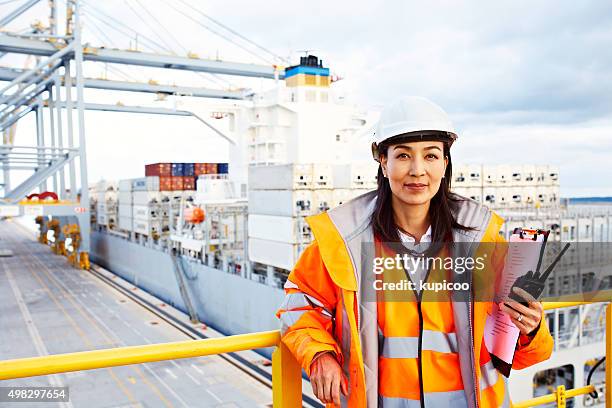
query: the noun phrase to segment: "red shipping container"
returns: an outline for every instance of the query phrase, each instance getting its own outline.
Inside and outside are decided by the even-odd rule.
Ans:
[[[172,191],[178,191],[183,190],[183,176],[172,176],[171,179]]]
[[[196,177],[203,174],[207,174],[206,171],[207,170],[206,163],[194,163],[194,176],[196,176]]]
[[[157,163],[145,165],[145,176],[171,176],[172,168],[171,163]]]
[[[206,174],[217,174],[217,163],[206,163]]]
[[[170,176],[161,176],[159,177],[160,183],[160,191],[171,191],[173,190],[172,181],[172,177]]]
[[[183,179],[183,190],[195,190],[196,188],[196,181],[197,177],[189,176],[184,176]]]

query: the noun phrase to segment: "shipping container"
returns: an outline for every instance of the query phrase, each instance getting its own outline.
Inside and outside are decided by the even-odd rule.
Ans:
[[[132,231],[133,227],[133,219],[130,217],[119,216],[118,219],[118,228],[121,230],[128,231]]]
[[[333,175],[333,188],[336,189],[376,188],[377,184],[376,178],[377,172],[377,167],[369,164],[357,163],[359,164],[349,164],[335,165],[332,167]]]
[[[160,219],[160,212],[156,207],[152,207],[144,205],[133,205],[132,216],[136,221],[136,219],[141,220],[156,220]]]
[[[171,180],[171,186],[172,186],[171,190],[176,191],[184,190],[183,189],[183,182],[184,184],[183,176],[173,176]]]
[[[289,216],[308,215],[312,214],[313,202],[312,190],[250,190],[248,193],[248,209],[249,213],[283,216]]]
[[[184,176],[183,179],[183,190],[195,190],[196,188],[196,178],[192,176]]]
[[[250,166],[248,170],[248,175],[249,189],[256,190],[278,190],[311,189],[313,186],[313,164],[284,164],[282,165]]]
[[[148,205],[151,203],[161,203],[161,195],[159,192],[149,191],[134,191],[132,195],[132,203],[135,205]]]
[[[285,243],[253,238],[249,238],[248,241],[249,253],[249,257],[251,261],[269,265],[288,270],[292,269],[300,254],[303,250],[304,246],[297,244]]]
[[[217,165],[217,163],[204,163],[206,171],[204,174],[217,174],[218,170]]]
[[[133,212],[133,206],[130,204],[124,205],[126,204],[120,204],[118,207],[118,217],[125,217],[132,218]]]
[[[188,176],[193,177],[194,175],[194,163],[183,163],[183,176]]]
[[[249,237],[263,239],[273,241],[289,243],[309,243],[312,239],[310,228],[303,217],[289,217],[254,214],[250,214],[248,218],[248,233]]]
[[[160,191],[160,176],[147,176],[147,177],[132,179],[132,191]]]
[[[172,176],[172,163],[155,163],[151,164],[145,165],[145,176]]]
[[[206,163],[194,163],[194,176],[196,177],[205,174],[207,174],[206,171],[207,170]]]
[[[170,176],[160,176],[159,181],[159,191],[172,191],[172,177]]]
[[[229,164],[227,163],[218,163],[217,166],[217,174],[228,174],[229,172]]]
[[[129,192],[123,191],[119,191],[117,198],[118,204],[121,205],[130,205],[132,204],[133,194],[130,190]]]
[[[313,188],[333,188],[333,168],[331,164],[316,163],[312,165],[312,172]]]
[[[313,191],[313,197],[312,214],[317,214],[329,210],[333,205],[333,189],[318,189]]]
[[[172,168],[171,175],[174,177],[179,176],[183,176],[184,174],[184,164],[182,163],[172,163],[172,165],[171,170]]]
[[[120,180],[118,183],[118,188],[119,192],[131,192],[132,190],[132,180],[130,179],[126,179],[124,180]]]

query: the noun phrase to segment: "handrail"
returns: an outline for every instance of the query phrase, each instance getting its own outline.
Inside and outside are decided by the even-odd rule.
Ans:
[[[273,402],[275,408],[297,407],[302,405],[302,393],[301,368],[289,349],[280,341],[280,331],[263,332],[208,339],[124,347],[9,360],[0,361],[0,380],[4,380],[27,377],[126,365],[195,357],[277,346],[272,356]],[[513,408],[524,408],[557,401],[558,407],[565,407],[566,399],[592,392],[596,389],[592,385],[569,390],[560,385],[554,393],[514,404]],[[612,355],[612,304],[608,304],[606,310],[606,356]],[[612,408],[612,364],[606,364],[606,389],[605,394],[606,408]],[[543,304],[546,310],[589,304],[594,302],[579,301],[581,302],[551,302]]]
[[[593,384],[591,385],[573,389],[566,390],[564,385],[559,385],[554,393],[541,396],[514,404],[512,404],[512,408],[525,408],[556,402],[558,408],[565,408],[567,399],[582,395],[588,394],[596,390]],[[606,408],[612,408],[612,365],[609,358],[612,354],[612,302],[606,306],[606,344],[605,405]],[[609,291],[604,291],[607,293],[593,297],[593,301],[573,301],[543,302],[544,310],[552,310],[561,308],[572,307],[596,303],[610,302]]]
[[[276,346],[280,343],[280,334],[277,330],[267,332],[253,333],[224,337],[135,346],[131,346],[53,355],[0,361],[0,380],[3,380],[84,370],[153,362],[183,358],[197,357],[215,354],[225,353]]]

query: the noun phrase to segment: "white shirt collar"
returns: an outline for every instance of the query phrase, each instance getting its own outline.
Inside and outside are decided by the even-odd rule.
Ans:
[[[415,243],[416,241],[413,237],[409,235],[398,229],[399,234],[400,238],[403,243]],[[421,238],[420,243],[430,243],[432,238],[432,232],[431,225],[430,225],[425,233]]]

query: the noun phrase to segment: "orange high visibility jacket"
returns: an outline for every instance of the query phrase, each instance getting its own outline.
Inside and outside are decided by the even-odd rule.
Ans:
[[[314,241],[302,254],[285,284],[286,298],[277,314],[282,322],[282,340],[292,352],[308,375],[314,357],[318,352],[334,351],[349,382],[349,397],[342,399],[342,407],[377,407],[379,397],[379,329],[377,303],[365,300],[371,299],[372,254],[363,249],[375,241],[369,220],[375,205],[376,191],[364,194],[330,211],[307,218],[314,235]],[[486,316],[493,306],[492,302],[472,301],[453,301],[449,318],[453,323],[457,347],[458,364],[464,389],[465,405],[470,408],[510,405],[503,376],[499,375],[493,380],[482,368],[490,365],[488,352],[482,349]],[[483,242],[495,243],[504,241],[499,233],[503,220],[496,214],[473,200],[463,198],[455,217],[461,225],[473,227],[474,231],[453,231],[453,241],[479,244]],[[552,351],[553,341],[544,318],[532,341],[517,348],[513,364],[513,369],[521,369],[548,359]],[[463,275],[470,280],[475,278],[469,273]],[[487,383],[492,388],[488,391],[482,383]]]

